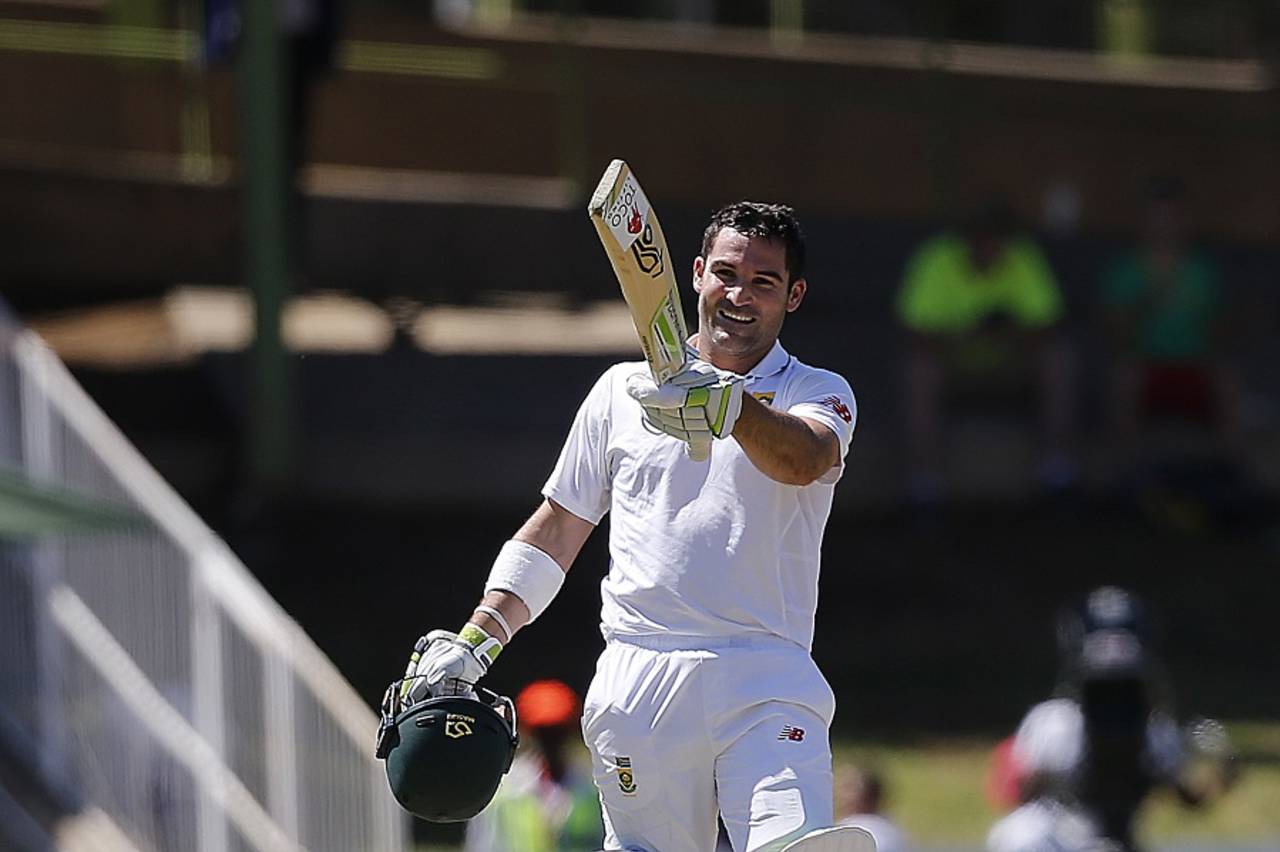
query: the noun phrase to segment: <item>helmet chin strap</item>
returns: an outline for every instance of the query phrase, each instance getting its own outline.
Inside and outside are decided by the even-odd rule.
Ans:
[[[379,724],[375,744],[375,756],[379,759],[385,759],[400,741],[395,719],[399,714],[400,703],[399,696],[401,680],[397,680],[388,686],[381,703]]]

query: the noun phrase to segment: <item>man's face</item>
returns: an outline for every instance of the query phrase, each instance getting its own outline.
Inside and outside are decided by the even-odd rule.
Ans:
[[[693,287],[698,294],[699,348],[702,355],[720,368],[745,373],[769,352],[778,336],[786,314],[796,309],[802,301],[807,283],[800,278],[789,285],[784,244],[758,237],[748,237],[727,227],[718,233],[706,256],[695,259]]]

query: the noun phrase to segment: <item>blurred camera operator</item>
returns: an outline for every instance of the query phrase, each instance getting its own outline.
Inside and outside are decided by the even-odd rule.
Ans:
[[[1115,587],[1101,587],[1064,612],[1057,627],[1062,669],[1059,696],[1034,706],[1024,718],[1013,739],[1004,769],[1021,805],[991,828],[986,845],[991,852],[1138,850],[1134,834],[1134,819],[1148,795],[1159,787],[1171,787],[1186,805],[1201,805],[1227,790],[1237,778],[1236,765],[1229,739],[1220,723],[1202,719],[1179,728],[1170,708],[1169,688],[1156,653],[1153,627],[1146,607],[1135,595]]]

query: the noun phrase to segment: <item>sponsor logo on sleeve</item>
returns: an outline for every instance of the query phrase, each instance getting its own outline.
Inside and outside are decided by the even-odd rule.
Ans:
[[[820,404],[828,408],[847,423],[852,422],[852,414],[848,406],[837,396],[831,395],[821,400]]]

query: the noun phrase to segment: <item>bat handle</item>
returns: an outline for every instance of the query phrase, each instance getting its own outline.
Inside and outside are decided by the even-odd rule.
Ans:
[[[697,462],[702,462],[708,460],[711,450],[711,440],[694,442],[686,445],[688,455],[691,460]]]

